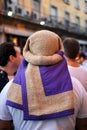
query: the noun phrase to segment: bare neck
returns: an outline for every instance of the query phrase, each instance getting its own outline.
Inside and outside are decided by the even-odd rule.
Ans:
[[[67,64],[74,67],[79,67],[80,66],[76,61],[75,59],[71,59],[67,58]]]

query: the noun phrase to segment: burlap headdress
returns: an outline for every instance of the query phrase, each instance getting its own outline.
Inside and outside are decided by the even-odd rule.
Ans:
[[[46,30],[40,30],[42,31],[38,31],[30,36],[27,40],[24,48],[23,51],[24,58],[19,68],[12,84],[9,90],[8,95],[7,105],[9,105],[18,109],[20,109],[24,111],[24,119],[27,120],[41,120],[46,119],[57,118],[67,116],[73,114],[74,110],[72,109],[74,108],[73,103],[73,98],[72,85],[69,73],[67,68],[67,64],[65,59],[63,55],[63,47],[62,42],[59,36],[56,34],[50,31]],[[15,94],[11,92],[15,90]]]
[[[41,30],[43,31],[39,31],[35,33],[31,36],[28,39],[24,48],[23,54],[25,59],[32,64],[37,65],[48,65],[52,64],[51,65],[56,63],[62,59],[63,58],[59,55],[55,53],[59,50],[62,51],[63,51],[63,47],[60,37],[54,33],[46,30]]]

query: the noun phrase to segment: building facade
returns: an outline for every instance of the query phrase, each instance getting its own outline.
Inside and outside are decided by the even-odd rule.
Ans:
[[[81,48],[82,51],[86,52],[87,50],[87,0],[1,0],[0,7],[0,42],[8,41],[12,41],[16,44],[23,48],[23,47],[28,36],[29,36],[34,32],[38,30],[47,29],[55,32],[61,36],[61,38],[70,37],[74,37],[79,41]]]

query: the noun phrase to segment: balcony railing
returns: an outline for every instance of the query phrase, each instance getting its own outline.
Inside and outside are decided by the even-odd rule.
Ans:
[[[60,20],[62,18],[58,18],[59,20],[56,20],[58,19],[51,16],[40,17],[38,14],[38,17],[36,12],[35,14],[33,13],[30,14],[30,12],[28,13],[25,15],[21,14],[19,15],[18,16],[15,12],[12,17],[16,17],[17,15],[17,18],[21,19],[22,17],[23,20],[27,20],[35,23],[40,24],[40,23],[42,20],[44,24],[42,25],[44,26],[48,26],[61,29],[63,30],[67,30],[67,31],[79,34],[82,34],[87,35],[87,27],[83,27],[77,24],[73,23],[69,21],[65,21],[65,20],[63,17],[61,21]],[[4,10],[0,10],[0,14],[4,15],[8,15],[8,11]]]

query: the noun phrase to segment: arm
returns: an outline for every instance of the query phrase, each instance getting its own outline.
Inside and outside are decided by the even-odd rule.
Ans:
[[[10,86],[10,84],[12,81],[13,80],[9,81],[3,89],[1,93],[0,94],[0,130],[14,130],[12,129],[13,123],[12,122],[12,118],[10,114],[6,105],[4,104],[6,104],[7,94],[8,90]]]
[[[0,130],[13,130],[13,128],[12,121],[8,121],[0,120]]]
[[[76,121],[76,129],[74,130],[87,130],[87,92],[84,88],[80,82],[80,81],[73,77],[72,76],[72,81],[73,81],[77,82],[76,83],[75,85],[74,82],[73,82],[74,90],[74,95],[75,99],[74,102],[75,100],[76,110],[76,118],[77,116]]]
[[[81,119],[77,118],[76,123],[76,130],[87,130],[87,118]]]

